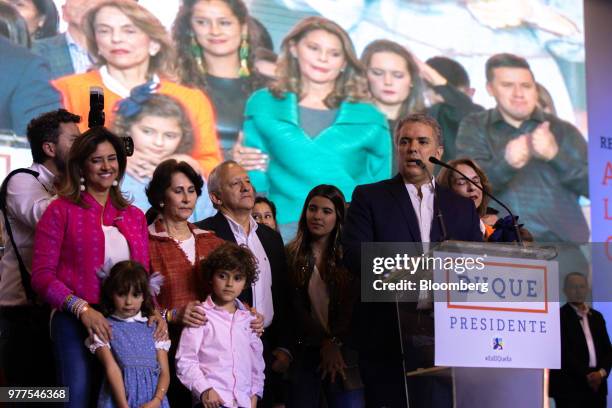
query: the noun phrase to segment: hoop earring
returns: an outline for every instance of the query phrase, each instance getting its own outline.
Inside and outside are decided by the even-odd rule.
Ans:
[[[202,74],[206,73],[203,63],[203,52],[202,48],[195,37],[195,35],[192,31],[190,34],[190,50],[191,54],[194,58],[198,69]]]
[[[249,51],[250,47],[248,41],[248,34],[242,34],[241,37],[242,39],[241,44],[239,49],[240,67],[238,74],[241,78],[250,76],[250,72],[248,67],[248,63]]]
[[[84,192],[86,190],[85,181],[84,177],[80,177],[80,191]]]

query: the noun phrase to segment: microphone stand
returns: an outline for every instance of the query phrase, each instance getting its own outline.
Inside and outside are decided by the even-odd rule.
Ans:
[[[524,244],[520,234],[519,226],[516,218],[510,209],[503,203],[491,194],[469,178],[459,170],[440,160],[432,156],[428,159],[431,163],[439,165],[459,174],[466,180],[485,194],[501,206],[508,212],[511,217],[513,223],[513,227],[515,231],[517,238],[517,242],[520,246],[524,246]]]

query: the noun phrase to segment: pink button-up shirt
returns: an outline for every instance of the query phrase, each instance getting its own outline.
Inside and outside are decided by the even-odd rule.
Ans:
[[[206,325],[196,328],[184,328],[176,354],[177,376],[199,401],[202,392],[212,388],[219,394],[225,407],[242,407],[249,408],[251,404],[250,400],[253,395],[263,396],[264,374],[263,344],[250,327],[250,322],[254,317],[239,304],[239,309],[233,314],[215,305],[210,296],[202,305],[208,320]]]

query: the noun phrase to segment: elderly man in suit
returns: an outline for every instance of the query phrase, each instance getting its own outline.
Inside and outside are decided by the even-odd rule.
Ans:
[[[287,263],[282,239],[279,233],[264,225],[256,223],[250,214],[254,206],[255,193],[245,169],[231,160],[222,163],[212,170],[208,180],[208,188],[210,199],[218,211],[216,215],[195,224],[200,228],[213,231],[221,238],[248,247],[258,259],[258,279],[251,288],[244,289],[240,299],[256,308],[264,317],[265,332],[262,338],[266,363],[266,381],[262,406],[272,406],[270,381],[274,376],[270,368],[280,370],[287,367],[291,357],[286,348],[288,344],[288,336],[284,314],[286,307],[285,295],[287,291]]]
[[[427,160],[432,156],[439,159],[443,153],[442,137],[440,127],[433,118],[419,113],[402,118],[396,126],[394,138],[399,172],[395,177],[372,184],[359,186],[354,190],[344,229],[345,262],[352,272],[359,275],[361,244],[371,242],[437,242],[447,239],[470,241],[482,241],[478,216],[473,202],[437,185],[430,177],[434,166]],[[406,407],[402,356],[395,305],[390,303],[362,303],[357,306],[354,328],[360,354],[360,366],[365,387],[367,407]],[[406,308],[407,315],[431,329],[433,328],[431,311],[416,310],[415,305],[400,305]],[[414,369],[428,363],[420,354],[424,348],[416,344],[407,344],[412,351],[405,355],[410,361],[406,369]],[[414,399],[415,393],[411,387],[411,406],[419,406],[427,396]],[[433,215],[439,212],[443,215],[446,232],[446,238],[439,217]],[[424,404],[430,406],[431,401]]]
[[[554,398],[557,408],[606,408],[607,382],[612,364],[612,349],[604,318],[601,313],[589,307],[585,302],[588,291],[588,282],[586,276],[577,272],[572,272],[566,276],[564,284],[564,292],[568,302],[561,308],[560,315],[561,339],[561,370],[551,370],[550,377],[550,396]]]
[[[25,137],[27,125],[32,119],[43,113],[59,108],[60,104],[59,94],[49,85],[50,75],[48,66],[42,58],[36,56],[24,48],[11,43],[0,35],[0,72],[2,72],[2,79],[0,83],[0,131],[7,132],[12,132]]]

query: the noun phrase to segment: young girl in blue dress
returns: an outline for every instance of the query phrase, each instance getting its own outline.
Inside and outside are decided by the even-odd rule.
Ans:
[[[95,334],[86,341],[90,351],[96,355],[104,367],[105,377],[98,401],[98,408],[120,407],[125,408],[169,408],[166,396],[170,378],[167,353],[171,341],[154,341],[153,333],[156,327],[147,325],[147,318],[154,310],[149,280],[146,270],[141,264],[131,261],[122,261],[113,266],[103,283],[101,301],[101,307],[113,329],[113,336],[109,343],[104,343]]]

